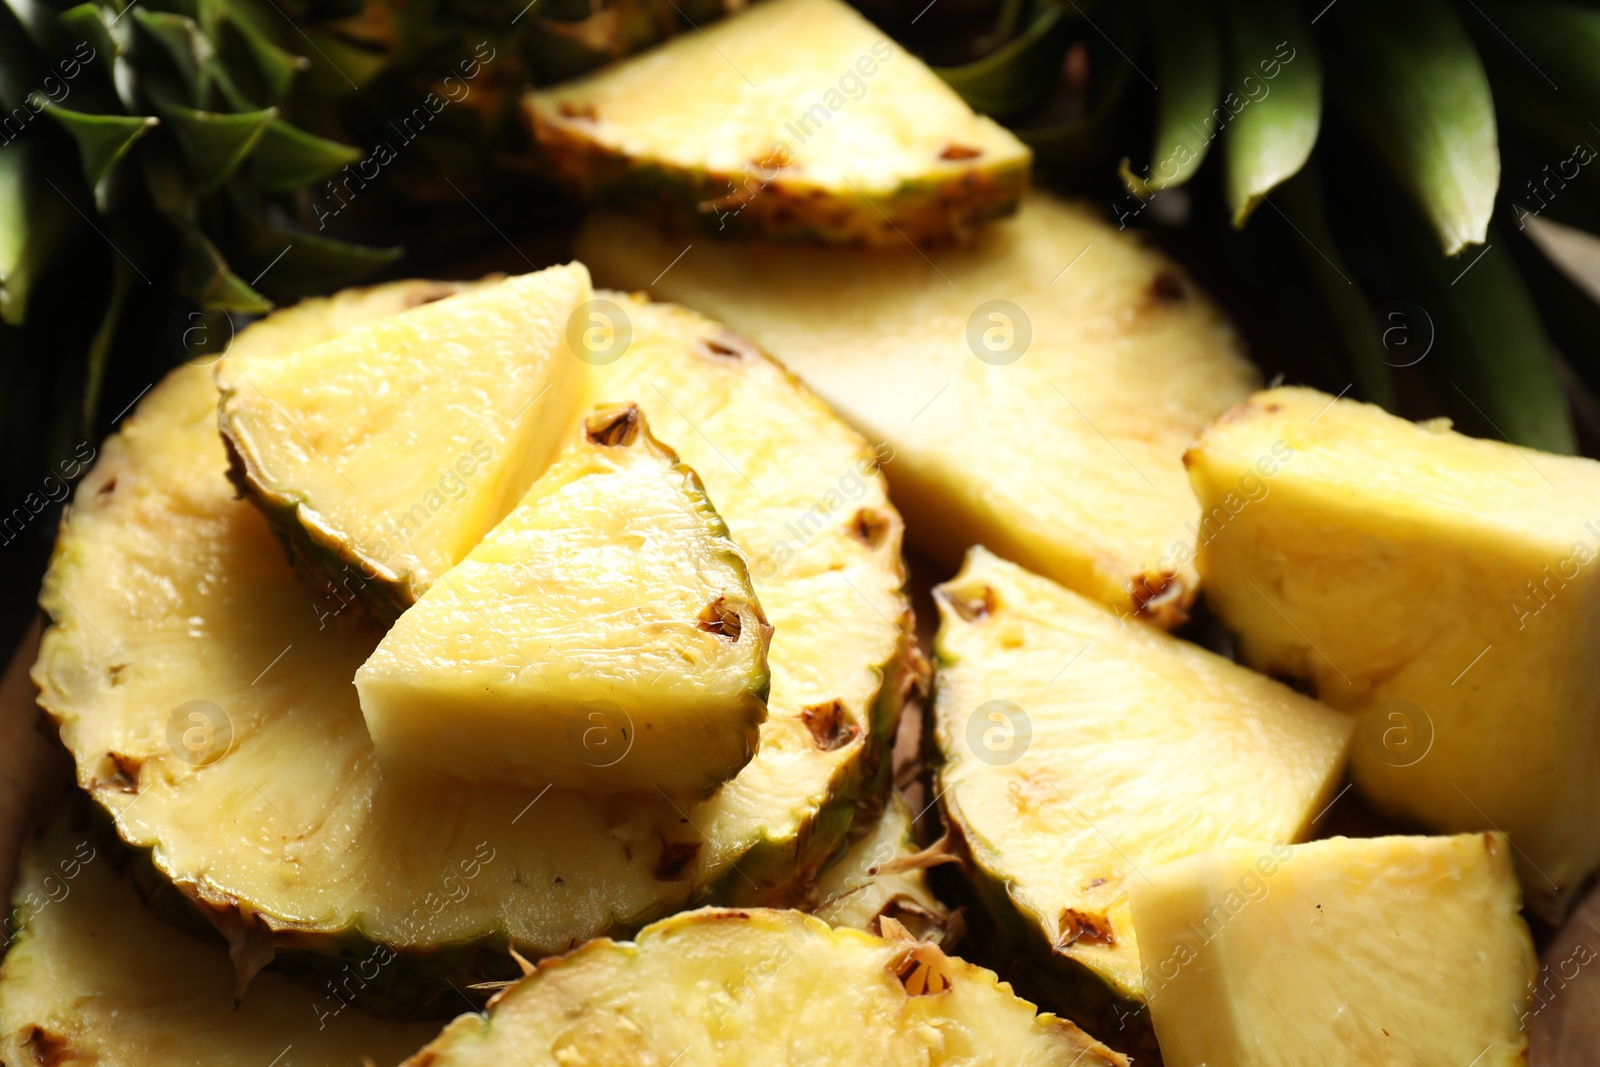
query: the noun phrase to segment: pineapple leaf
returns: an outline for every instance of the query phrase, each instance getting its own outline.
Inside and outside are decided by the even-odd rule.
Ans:
[[[197,192],[204,193],[213,190],[229,177],[256,147],[272,121],[277,118],[278,108],[269,108],[251,112],[229,113],[202,111],[171,102],[158,102],[158,107],[182,149],[189,174]]]
[[[1493,212],[1500,173],[1495,114],[1489,83],[1472,43],[1445,0],[1416,0],[1403,4],[1351,0],[1323,21],[1329,52],[1340,59],[1330,70],[1334,90],[1330,95],[1341,116],[1364,135],[1428,218],[1446,255],[1454,255],[1470,244],[1482,244]]]
[[[287,298],[297,298],[342,288],[370,274],[375,270],[396,260],[403,253],[399,247],[382,248],[357,245],[302,231],[281,229],[257,222],[250,228],[239,259],[246,268],[258,264],[265,273],[263,288]],[[282,253],[282,261],[272,262]]]
[[[113,262],[112,288],[99,325],[91,341],[87,355],[87,373],[82,401],[82,426],[94,426],[107,361],[117,335],[117,328],[136,274],[130,264],[117,257]]]
[[[1234,227],[1241,229],[1264,197],[1303,168],[1318,138],[1321,121],[1322,74],[1319,53],[1298,6],[1268,0],[1224,0],[1229,34],[1229,87],[1222,99],[1222,108],[1230,118],[1224,142],[1226,166],[1225,189]]]
[[[202,95],[201,69],[203,62],[210,58],[211,48],[196,22],[188,17],[169,12],[145,10],[141,8],[132,11],[137,24],[162,46],[182,79],[189,99],[200,100]]]
[[[179,261],[177,281],[180,293],[193,299],[203,308],[257,314],[272,310],[273,303],[232,272],[220,252],[198,227],[191,224],[180,227],[183,237],[183,249]]]
[[[1149,192],[1185,184],[1199,168],[1216,134],[1206,135],[1205,128],[1214,118],[1222,77],[1221,43],[1213,14],[1207,5],[1174,0],[1155,0],[1153,15],[1154,44],[1161,88],[1158,92],[1156,127],[1150,162],[1143,177],[1135,174],[1124,160],[1121,175],[1130,192],[1145,200]]]
[[[1451,259],[1443,257],[1417,221],[1407,225],[1395,219],[1395,245],[1411,275],[1420,282],[1432,307],[1440,338],[1427,365],[1442,395],[1462,424],[1516,444],[1562,454],[1573,454],[1577,444],[1566,399],[1552,361],[1550,342],[1526,285],[1519,273],[1508,244],[1511,238],[1491,225],[1486,246]]]
[[[108,24],[105,7],[93,2],[83,2],[62,12],[60,17],[64,25],[93,48],[97,57],[104,57],[108,65],[120,50]]]
[[[262,188],[270,192],[288,192],[316,182],[361,159],[363,155],[360,149],[310,134],[276,118],[268,123],[252,160],[253,171]]]
[[[1054,77],[1067,43],[1065,30],[1069,24],[1061,8],[1046,3],[1024,32],[983,58],[964,66],[936,68],[935,72],[962,96],[971,107],[1001,120],[1011,118],[1037,105],[1054,88]]]
[[[1324,191],[1320,171],[1313,158],[1299,175],[1283,185],[1278,204],[1303,240],[1298,242],[1302,257],[1346,355],[1356,383],[1364,398],[1393,412],[1399,410],[1391,370],[1375,329],[1376,318],[1362,287],[1352,280],[1354,273],[1343,258],[1325,210]]]
[[[45,110],[72,135],[77,144],[85,181],[94,192],[97,207],[103,213],[108,210],[106,198],[109,187],[107,179],[113,167],[144,134],[159,121],[155,117],[86,113],[51,104]]]
[[[52,256],[68,244],[64,236],[77,225],[71,205],[46,185],[41,149],[36,142],[26,141],[0,150],[0,319],[14,326],[25,322],[31,288]]]

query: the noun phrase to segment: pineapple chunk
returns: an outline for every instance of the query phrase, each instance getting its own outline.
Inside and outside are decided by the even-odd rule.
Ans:
[[[577,242],[583,258],[607,285],[646,288],[717,316],[776,355],[868,437],[882,444],[894,496],[918,550],[953,570],[968,547],[977,543],[1112,608],[1168,626],[1183,620],[1199,582],[1192,561],[1199,510],[1180,457],[1206,423],[1260,384],[1223,317],[1170,262],[1102,222],[1094,212],[1036,193],[1026,200],[1018,217],[991,227],[975,246],[922,255],[911,249],[881,252],[698,243],[674,263],[682,248],[641,223],[606,215],[591,219]]]
[[[1115,1009],[1119,1029],[1143,999],[1139,944],[1144,936],[1130,916],[1127,892],[1143,868],[1188,854],[1252,842],[1297,840],[1307,833],[1339,781],[1351,732],[1348,718],[1206,650],[1146,626],[1121,622],[1092,602],[980,549],[973,549],[960,575],[936,590],[941,620],[936,646],[935,736],[943,762],[937,779],[947,821],[964,839],[974,862],[979,894],[1002,931],[1017,933],[1047,974],[1086,990],[1072,1008],[1103,1014]],[[1096,988],[1084,978],[1096,979],[1109,995],[1094,1003]]]
[[[722,232],[885,246],[959,239],[982,219],[1011,212],[1027,184],[1032,151],[1005,128],[975,113],[944,81],[841,0],[768,0],[699,33],[682,35],[648,52],[560,86],[527,93],[524,108],[548,167],[559,180],[583,194],[622,204],[640,200],[680,222]]]
[[[803,899],[818,870],[842,847],[858,805],[875,808],[887,787],[886,749],[914,672],[899,521],[869,447],[770,359],[686,310],[610,293],[635,324],[628,356],[604,368],[602,401],[636,399],[654,427],[700,475],[751,566],[759,601],[773,623],[768,710],[755,759],[711,797],[686,805],[655,793],[595,798],[570,790],[462,784],[429,789],[408,788],[381,775],[351,679],[379,641],[366,625],[346,625],[353,611],[300,585],[260,511],[235,495],[215,418],[218,396],[208,368],[180,367],[149,393],[107,442],[67,513],[40,600],[50,619],[32,675],[84,787],[110,814],[123,841],[148,852],[155,872],[229,936],[244,975],[279,951],[295,966],[331,974],[344,995],[393,1007],[458,1000],[450,985],[505,976],[507,941],[527,955],[557,953],[594,936],[629,933],[666,913],[702,903],[789,903]],[[281,335],[297,346],[356,317],[395,313],[437,285],[403,281],[277,313],[243,331],[233,347],[269,359]],[[803,507],[843,488],[850,505],[830,512],[801,555],[778,564],[768,550]],[[357,981],[347,972],[376,957],[394,961]]]
[[[1199,563],[1213,608],[1238,635],[1243,659],[1265,672],[1309,678],[1325,702],[1360,714],[1351,775],[1366,800],[1395,818],[1441,832],[1497,829],[1510,835],[1529,907],[1555,923],[1600,861],[1600,674],[1594,655],[1600,636],[1600,581],[1592,564],[1600,547],[1600,464],[1464,437],[1435,424],[1414,425],[1371,406],[1296,387],[1260,393],[1209,428],[1186,459],[1205,513]]]
[[[1371,1067],[1378,1064],[1424,1067],[1523,1067],[1529,1039],[1523,1026],[1537,964],[1528,929],[1520,916],[1517,886],[1504,836],[1491,833],[1443,837],[1334,838],[1301,845],[1252,846],[1188,857],[1145,870],[1130,886],[1154,1025],[1167,1067]]]
[[[533,486],[515,510],[401,617],[356,675],[355,683],[373,744],[386,774],[442,774],[461,780],[537,786],[547,783],[599,793],[658,789],[671,796],[704,795],[742,769],[754,753],[769,686],[767,651],[772,632],[756,598],[742,557],[694,471],[654,438],[636,404],[599,409],[587,419],[578,441]]]
[[[1127,1059],[1093,1040],[1069,1021],[1037,1012],[991,972],[945,955],[933,944],[885,940],[856,930],[831,928],[816,919],[792,911],[709,909],[672,916],[641,931],[635,944],[598,940],[546,964],[492,1001],[488,1016],[462,1015],[403,1067],[463,1067],[517,1063],[513,1049],[556,1063],[577,1065],[672,1064],[676,1067],[743,1067],[754,1064],[870,1064],[892,1067],[1055,1065],[1083,1067],[1127,1067]]]
[[[6,930],[7,953],[0,974],[0,1062],[17,1066],[103,1064],[119,1067],[172,1067],[179,1064],[237,1067],[356,1064],[363,1056],[380,1063],[393,1063],[436,1034],[437,1024],[380,1019],[331,995],[275,974],[261,975],[242,1004],[234,999],[234,974],[223,946],[177,927],[147,908],[132,878],[117,874],[118,857],[101,840],[102,829],[69,800],[25,852]]]
[[[952,929],[950,914],[929,889],[924,868],[950,858],[938,850],[919,851],[912,838],[912,815],[903,796],[895,790],[877,822],[849,846],[845,853],[817,879],[814,891],[816,903],[808,910],[831,926],[853,928],[883,935],[882,919],[894,920],[921,940],[941,942]]]
[[[576,263],[452,294],[380,320],[355,324],[335,337],[291,354],[276,350],[262,360],[246,349],[232,351],[217,365],[221,428],[229,447],[234,479],[284,535],[299,564],[323,585],[355,591],[380,618],[392,619],[460,559],[507,513],[554,456],[579,409],[585,367],[571,352],[566,339],[569,316],[592,295],[587,269]]]

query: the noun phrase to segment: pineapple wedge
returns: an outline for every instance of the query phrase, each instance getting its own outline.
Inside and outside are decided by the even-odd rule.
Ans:
[[[235,495],[214,417],[219,396],[206,369],[181,367],[148,394],[104,446],[68,512],[40,599],[50,619],[32,675],[76,765],[78,781],[115,819],[118,833],[228,936],[244,976],[284,949],[295,964],[331,975],[350,996],[389,1006],[451,1008],[460,1001],[449,985],[505,976],[507,941],[528,955],[561,952],[593,936],[632,931],[660,916],[698,903],[794,902],[844,842],[859,806],[875,811],[887,789],[885,752],[914,672],[899,522],[867,445],[771,361],[692,312],[613,294],[635,325],[628,355],[603,369],[610,400],[637,399],[655,429],[698,472],[752,566],[756,593],[776,628],[768,653],[772,683],[756,758],[713,796],[689,805],[657,794],[596,799],[573,791],[462,785],[445,789],[406,788],[382,777],[351,680],[379,640],[297,581],[261,512]],[[245,330],[233,345],[263,358],[362,316],[399,312],[433,283],[396,283],[280,312]],[[837,491],[846,501],[815,534],[806,554],[778,565],[768,549],[806,505]],[[346,973],[387,953],[397,957],[374,977]]]
[[[676,1067],[745,1067],[752,1064],[871,1064],[895,1067],[1054,1065],[1084,1067],[1127,1067],[1127,1059],[1090,1038],[1069,1021],[1037,1013],[993,973],[944,954],[932,944],[879,938],[856,930],[830,928],[819,920],[791,911],[710,909],[673,916],[642,930],[635,944],[597,940],[537,970],[498,996],[485,1015],[462,1015],[403,1067],[465,1067],[514,1063],[519,1049],[560,1064],[672,1064]]]
[[[1301,845],[1253,846],[1189,857],[1151,868],[1130,886],[1154,1024],[1167,1067],[1371,1067],[1378,1064],[1432,1067],[1525,1067],[1528,1044],[1525,1021],[1537,964],[1529,931],[1519,915],[1518,890],[1505,837],[1493,833],[1442,837],[1335,838]]]
[[[1010,934],[1062,991],[1063,1006],[1102,1018],[1103,1033],[1125,1028],[1144,1000],[1139,947],[1143,935],[1129,914],[1128,891],[1144,868],[1188,854],[1259,841],[1295,841],[1307,834],[1340,780],[1351,732],[1348,718],[1228,660],[1147,626],[1123,623],[1094,603],[980,549],[973,549],[960,575],[935,590],[941,621],[936,643],[935,737],[943,762],[937,780],[947,823],[966,841],[979,897],[1003,934]]]
[[[1172,264],[1078,206],[1033,193],[1016,218],[992,226],[974,247],[923,256],[910,249],[878,252],[696,243],[687,253],[645,225],[610,215],[591,218],[577,241],[581,256],[607,285],[644,288],[715,315],[772,352],[892,458],[885,469],[917,549],[953,570],[967,547],[978,543],[1101,603],[1167,627],[1184,619],[1199,581],[1192,562],[1199,508],[1183,471],[1181,455],[1208,421],[1258,387],[1257,377],[1222,315]]]
[[[567,324],[574,311],[593,296],[586,268],[572,264],[461,291],[378,320],[356,324],[323,343],[263,359],[237,347],[217,364],[221,428],[229,449],[234,480],[280,530],[297,562],[318,586],[357,597],[383,619],[393,620],[505,515],[552,459],[577,413],[586,370],[567,345]]]
[[[1591,460],[1547,455],[1459,435],[1437,424],[1414,425],[1371,406],[1297,387],[1260,393],[1209,428],[1186,459],[1206,515],[1199,564],[1214,611],[1238,634],[1242,657],[1260,670],[1311,679],[1323,701],[1359,714],[1361,723],[1352,753],[1352,778],[1368,801],[1391,816],[1439,832],[1499,829],[1510,835],[1528,905],[1537,915],[1557,923],[1588,875],[1600,866],[1600,679],[1596,665],[1600,588],[1593,565],[1600,547],[1600,465]]]
[[[379,1019],[325,992],[300,985],[279,974],[261,975],[243,1005],[234,999],[232,969],[224,947],[170,923],[146,907],[132,881],[115,870],[120,858],[104,847],[101,827],[84,818],[76,802],[67,802],[25,853],[6,931],[6,956],[0,971],[0,1062],[15,1065],[105,1064],[120,1067],[171,1067],[178,1064],[204,1064],[210,1067],[353,1067],[360,1059],[392,1064],[435,1035],[437,1024]]]
[[[819,876],[813,892],[817,902],[807,910],[831,926],[858,929],[883,936],[883,919],[891,919],[923,941],[942,942],[951,928],[951,915],[929,889],[924,868],[943,857],[918,850],[912,838],[912,815],[902,795],[895,790],[878,821],[849,846],[845,854]]]
[[[679,36],[654,49],[558,87],[528,92],[523,106],[548,168],[557,179],[578,192],[612,203],[648,205],[678,222],[718,232],[882,246],[945,241],[962,237],[980,220],[1011,212],[1027,184],[1032,152],[1007,129],[974,112],[941,78],[841,0],[769,0],[697,33]]]
[[[517,508],[396,622],[354,678],[364,716],[384,773],[533,786],[549,783],[596,793],[659,790],[670,796],[703,796],[742,769],[754,753],[769,687],[767,652],[772,631],[758,603],[743,559],[695,472],[651,436],[643,413],[631,404],[599,409],[588,417],[576,443],[534,484]]]

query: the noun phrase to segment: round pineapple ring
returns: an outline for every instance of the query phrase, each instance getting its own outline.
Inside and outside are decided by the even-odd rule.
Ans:
[[[32,675],[89,792],[112,814],[125,841],[150,850],[154,866],[229,936],[242,980],[282,948],[344,956],[344,995],[409,999],[421,989],[459,999],[437,979],[480,974],[486,944],[551,954],[598,935],[625,933],[692,903],[789,903],[841,844],[859,802],[875,804],[886,783],[884,752],[912,673],[900,524],[870,448],[779,366],[714,324],[677,307],[609,293],[631,318],[635,337],[625,357],[595,373],[599,400],[637,400],[656,429],[696,469],[747,557],[758,594],[773,625],[769,711],[755,759],[715,795],[685,810],[663,796],[618,796],[600,801],[555,788],[395,786],[381,778],[351,680],[379,637],[355,620],[354,598],[302,584],[263,518],[229,483],[210,368],[178,367],[108,441],[66,518],[40,600],[52,620]],[[255,352],[286,351],[441,294],[438,283],[404,282],[303,303],[249,328],[235,342]],[[434,956],[422,981],[404,962]]]

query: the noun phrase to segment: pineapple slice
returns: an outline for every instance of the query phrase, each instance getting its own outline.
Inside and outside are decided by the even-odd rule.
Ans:
[[[592,295],[587,269],[575,263],[450,295],[381,319],[363,322],[291,355],[276,349],[265,359],[237,347],[217,364],[221,423],[238,485],[268,516],[316,584],[357,594],[381,619],[393,619],[505,515],[552,459],[579,408],[585,368],[566,343],[568,319]]]
[[[751,1064],[879,1064],[889,1067],[1053,1065],[1084,1067],[1126,1067],[1128,1059],[1095,1041],[1069,1021],[1035,1011],[992,972],[945,955],[933,944],[886,940],[855,930],[834,928],[793,911],[708,909],[672,916],[641,931],[635,944],[598,940],[542,967],[498,996],[486,1015],[462,1015],[402,1067],[463,1067],[517,1063],[516,1050],[559,1064],[672,1064],[676,1067],[744,1067]]]
[[[978,894],[1000,928],[1024,947],[1064,989],[1063,1002],[1121,1029],[1143,1000],[1138,927],[1129,917],[1128,888],[1148,866],[1189,854],[1258,841],[1290,841],[1305,835],[1339,781],[1352,729],[1347,717],[1199,647],[1143,625],[1122,623],[1094,603],[980,549],[973,549],[961,574],[935,591],[940,612],[934,721],[942,764],[937,781],[947,819],[971,852]]]
[[[841,0],[768,0],[699,33],[681,35],[655,49],[555,88],[528,92],[524,109],[549,168],[560,181],[583,194],[623,204],[643,199],[678,222],[718,231],[894,247],[960,238],[983,219],[1011,212],[1027,184],[1032,152],[1007,129],[974,112],[943,80]]]
[[[229,958],[221,945],[173,925],[146,907],[132,881],[116,873],[116,862],[76,803],[68,802],[25,853],[6,931],[8,949],[0,975],[0,1062],[16,1065],[106,1064],[121,1067],[170,1067],[177,1064],[205,1064],[209,1067],[353,1067],[362,1056],[381,1063],[394,1063],[437,1034],[436,1024],[376,1018],[330,994],[297,984],[278,974],[262,975],[242,1005],[235,1002]],[[374,972],[382,961],[360,961],[362,973]]]
[[[772,631],[754,594],[746,565],[695,473],[653,437],[637,405],[600,408],[587,419],[578,441],[533,486],[515,510],[401,617],[356,675],[355,684],[380,763],[387,774],[442,774],[459,780],[561,786],[595,792],[660,790],[669,796],[705,795],[746,766],[754,752],[769,687],[767,651]]]
[[[912,250],[879,252],[696,243],[687,253],[641,223],[604,215],[591,220],[577,242],[583,258],[607,284],[652,290],[717,316],[771,351],[867,436],[883,445],[893,494],[919,550],[954,571],[965,549],[978,542],[1113,609],[1167,626],[1183,620],[1198,583],[1192,559],[1200,510],[1183,471],[1181,455],[1208,421],[1257,387],[1258,379],[1222,316],[1172,264],[1082,208],[1034,193],[1016,219],[993,226],[974,247],[923,256]]]
[[[351,994],[398,1003],[459,1001],[443,979],[474,982],[508,940],[530,955],[562,951],[593,936],[626,931],[696,902],[792,902],[843,844],[858,802],[876,807],[886,787],[886,748],[914,675],[899,516],[888,503],[871,449],[769,359],[682,308],[613,295],[635,325],[628,355],[605,368],[610,400],[637,399],[655,430],[698,472],[748,558],[762,608],[776,626],[768,654],[772,685],[756,758],[712,797],[689,805],[656,794],[595,799],[572,791],[480,786],[408,789],[382,777],[351,681],[378,638],[296,580],[260,511],[235,496],[214,418],[218,394],[206,370],[177,368],[109,438],[70,509],[40,598],[50,619],[32,676],[88,791],[115,817],[118,832],[230,937],[243,974],[281,949],[301,950],[291,962],[333,970],[381,950],[401,957]],[[267,317],[235,342],[267,360],[281,329],[296,345],[350,317],[400,311],[429,283],[399,283]],[[806,505],[838,492],[849,503],[831,512],[802,555],[776,564],[769,549]]]
[[[937,849],[917,850],[912,838],[912,815],[902,795],[896,790],[876,823],[850,845],[842,857],[823,872],[816,882],[811,913],[833,927],[850,927],[883,936],[883,919],[893,920],[921,940],[941,942],[952,929],[950,915],[928,887],[924,868],[945,858]]]
[[[1505,837],[1491,833],[1443,837],[1334,838],[1301,845],[1251,846],[1189,857],[1149,868],[1130,887],[1154,1024],[1167,1067],[1368,1067],[1379,1064],[1455,1067],[1521,1067],[1527,1063],[1528,1035],[1524,1027],[1537,963],[1529,931],[1519,915],[1518,891]]]
[[[1600,586],[1593,563],[1600,551],[1595,500],[1600,497],[1600,465],[1591,460],[1547,455],[1459,435],[1436,424],[1414,425],[1371,406],[1296,387],[1260,393],[1209,428],[1186,460],[1206,514],[1199,563],[1215,612],[1237,633],[1243,659],[1262,670],[1310,679],[1325,702],[1359,713],[1362,722],[1352,753],[1352,778],[1366,800],[1395,818],[1442,832],[1497,829],[1510,835],[1529,908],[1557,923],[1583,882],[1600,864],[1600,669],[1595,662]]]

